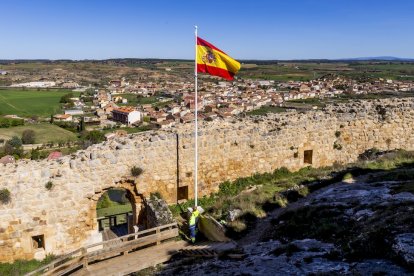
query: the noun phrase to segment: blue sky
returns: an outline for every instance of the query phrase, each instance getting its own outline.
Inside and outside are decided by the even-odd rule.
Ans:
[[[414,1],[395,0],[391,1],[377,0],[226,0],[219,1],[155,0],[148,1],[117,0],[0,0],[0,59],[46,58],[51,59],[97,59],[129,57],[134,58],[194,58],[194,24],[199,25],[199,36],[207,40],[237,59],[293,59],[316,58],[343,58],[369,56],[394,56],[414,58]]]

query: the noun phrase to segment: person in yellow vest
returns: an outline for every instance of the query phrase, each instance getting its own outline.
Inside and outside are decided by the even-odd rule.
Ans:
[[[198,226],[197,226],[199,218],[200,213],[199,212],[197,206],[194,206],[189,220],[189,226],[191,242],[194,243],[195,243],[196,237],[196,235],[198,231]]]

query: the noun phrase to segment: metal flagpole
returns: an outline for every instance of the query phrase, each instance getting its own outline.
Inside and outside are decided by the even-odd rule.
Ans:
[[[197,70],[197,44],[198,28],[199,27],[195,26],[195,147],[194,174],[194,188],[195,202],[195,206],[198,206],[198,109],[198,94],[197,81],[198,77]]]

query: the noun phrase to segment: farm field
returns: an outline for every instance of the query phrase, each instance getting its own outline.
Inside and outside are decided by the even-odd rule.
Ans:
[[[266,61],[256,63],[258,64],[242,63],[242,68],[238,75],[245,78],[262,79],[280,81],[305,81],[320,77],[330,73],[347,76],[354,79],[365,78],[383,78],[399,80],[414,80],[414,62],[388,62],[384,61],[370,62],[347,61],[339,62],[307,62],[293,61],[289,62],[283,61],[278,62]]]
[[[52,124],[43,123],[41,124],[37,124],[20,126],[7,128],[0,128],[0,138],[6,140],[10,139],[14,136],[21,137],[24,130],[33,130],[35,133],[35,143],[37,144],[50,142],[69,141],[67,140],[74,141],[78,139],[75,133],[69,131]]]
[[[44,117],[48,117],[52,114],[58,113],[62,110],[59,101],[63,95],[72,92],[69,90],[35,91],[36,90],[9,89],[5,90],[0,90],[0,115],[7,115],[12,114],[25,117],[29,117],[35,115]],[[75,97],[78,93],[74,93]]]

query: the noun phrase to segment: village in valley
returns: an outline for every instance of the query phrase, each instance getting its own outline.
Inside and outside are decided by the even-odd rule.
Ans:
[[[31,65],[30,70],[15,64],[7,64],[3,66],[11,69],[1,71],[2,91],[13,91],[44,95],[53,91],[62,91],[60,99],[55,99],[55,105],[61,105],[49,115],[1,113],[3,120],[19,120],[26,126],[34,125],[40,128],[39,123],[51,123],[61,128],[74,132],[78,137],[71,140],[63,138],[57,141],[45,138],[40,142],[31,141],[32,146],[23,144],[24,151],[2,150],[3,162],[13,162],[17,158],[47,158],[59,157],[91,144],[129,133],[151,130],[173,128],[181,124],[188,124],[194,121],[195,100],[192,74],[183,66],[184,62],[157,61],[161,66],[151,70],[144,66],[136,71],[128,71],[125,66],[117,67],[105,77],[84,68],[78,71],[68,70],[71,66],[76,69],[81,65],[74,64],[58,63],[49,68],[43,64],[37,64],[39,71]],[[228,118],[250,115],[262,115],[267,113],[294,112],[323,108],[326,102],[339,101],[361,97],[375,97],[380,98],[393,96],[397,93],[410,94],[414,89],[414,82],[406,78],[389,79],[377,75],[363,78],[353,78],[340,72],[331,72],[327,71],[317,77],[306,80],[288,77],[283,80],[273,80],[265,75],[259,78],[248,75],[236,77],[233,81],[223,81],[216,77],[204,76],[200,79],[198,99],[198,119],[208,121],[222,120]],[[0,128],[0,142],[5,146],[11,137],[4,134],[2,130],[10,131],[14,127]],[[291,65],[281,64],[284,68],[297,69],[302,65]],[[92,132],[94,138],[90,139],[87,133]],[[248,70],[252,64],[246,64]],[[260,65],[255,68],[266,68]]]

